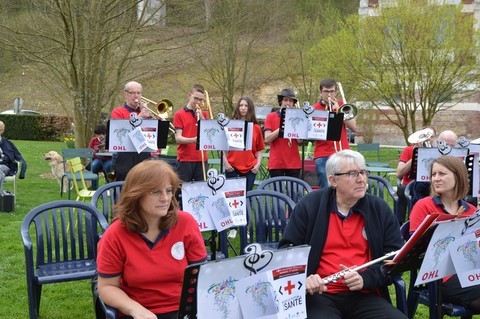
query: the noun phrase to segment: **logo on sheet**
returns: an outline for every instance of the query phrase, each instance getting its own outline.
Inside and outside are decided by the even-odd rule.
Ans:
[[[177,260],[181,260],[183,259],[185,255],[184,244],[183,242],[177,242],[172,246],[171,251],[172,257],[176,259]]]

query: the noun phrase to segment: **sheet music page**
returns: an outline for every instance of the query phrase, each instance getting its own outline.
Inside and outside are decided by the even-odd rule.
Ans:
[[[198,279],[197,296],[198,305],[197,314],[197,319],[223,318],[227,319],[274,318],[306,318],[305,293],[306,267],[310,246],[301,246],[272,251],[259,249],[259,244],[254,244],[255,248],[249,255],[209,262],[201,265]],[[276,313],[272,313],[275,308]]]

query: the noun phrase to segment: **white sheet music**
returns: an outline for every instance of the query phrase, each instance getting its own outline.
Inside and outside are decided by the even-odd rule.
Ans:
[[[299,246],[286,249],[270,251],[262,251],[256,243],[251,255],[225,259],[213,262],[209,262],[201,266],[198,279],[197,300],[198,305],[197,314],[197,319],[223,318],[227,319],[258,318],[306,318],[305,295],[306,267],[310,246]]]

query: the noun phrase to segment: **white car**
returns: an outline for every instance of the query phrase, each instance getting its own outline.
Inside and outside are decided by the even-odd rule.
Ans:
[[[41,113],[33,110],[20,110],[20,112],[19,113],[15,113],[14,110],[6,110],[1,112],[0,113],[1,114],[13,114],[11,115],[18,114],[24,115],[27,114],[34,115],[38,115]]]

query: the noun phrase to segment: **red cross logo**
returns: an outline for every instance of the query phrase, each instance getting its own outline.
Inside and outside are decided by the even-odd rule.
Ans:
[[[147,139],[149,139],[153,136],[149,133],[146,135]]]
[[[240,203],[235,200],[232,202],[232,204],[236,210],[237,207]]]
[[[292,293],[292,289],[293,291],[295,287],[294,283],[293,285],[289,279],[288,282],[287,286],[284,287],[284,290],[288,292],[289,295],[293,294]]]

